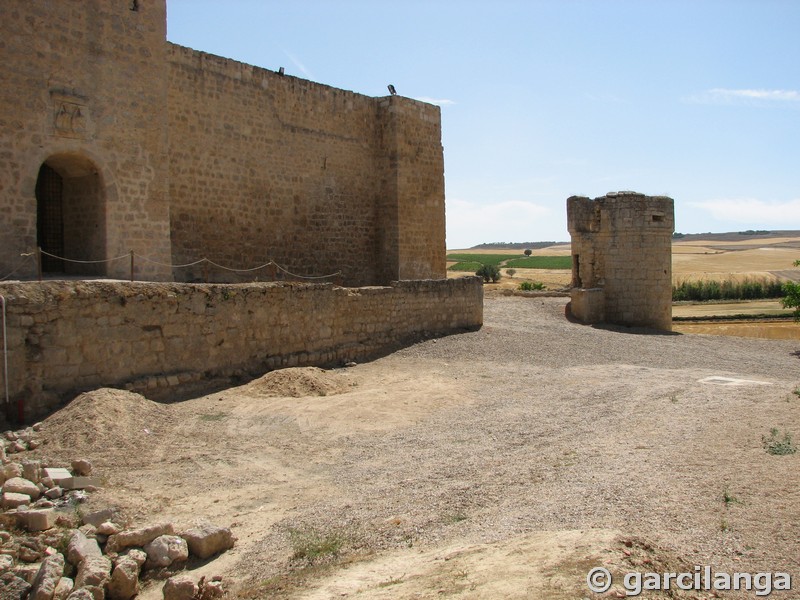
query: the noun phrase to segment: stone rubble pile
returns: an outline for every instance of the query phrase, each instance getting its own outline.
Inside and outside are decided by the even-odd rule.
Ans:
[[[36,424],[24,430],[4,432],[0,441],[0,600],[129,600],[139,593],[142,576],[159,578],[183,567],[192,556],[204,560],[234,547],[235,538],[229,528],[208,525],[177,531],[173,523],[162,523],[136,529],[124,528],[122,517],[116,509],[108,508],[79,515],[78,505],[101,485],[101,478],[94,476],[91,462],[84,459],[73,460],[69,468],[49,466],[47,460],[25,458],[24,453],[40,446],[34,435],[43,427]],[[196,579],[186,573],[171,576],[165,583],[163,593],[165,600],[214,600],[224,594],[221,576]]]

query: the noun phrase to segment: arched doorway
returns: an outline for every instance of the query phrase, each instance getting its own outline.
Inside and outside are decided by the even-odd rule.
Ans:
[[[106,274],[106,263],[70,262],[75,261],[101,261],[106,259],[106,231],[105,201],[100,176],[97,169],[89,159],[76,154],[60,154],[49,157],[40,167],[36,185],[37,215],[37,245],[42,248],[42,269],[44,273],[57,274],[102,276]]]

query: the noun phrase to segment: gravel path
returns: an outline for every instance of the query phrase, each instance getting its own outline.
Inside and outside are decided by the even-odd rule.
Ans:
[[[297,507],[291,517],[279,522],[244,556],[239,569],[259,580],[286,569],[290,528],[346,532],[354,552],[409,547],[430,548],[457,540],[466,543],[496,542],[535,532],[574,529],[616,529],[671,550],[689,564],[712,564],[719,568],[759,571],[789,570],[800,576],[797,542],[800,537],[799,455],[773,456],[765,452],[761,439],[774,427],[800,435],[799,397],[792,393],[800,383],[798,343],[714,336],[664,335],[622,328],[594,328],[571,323],[564,318],[564,298],[486,298],[484,327],[480,331],[423,342],[360,368],[373,373],[423,373],[448,383],[459,401],[411,424],[380,433],[356,432],[331,439],[308,454],[314,444],[301,433],[285,447],[287,461],[300,460],[332,486],[325,497]],[[711,377],[749,380],[745,382],[699,381]]]

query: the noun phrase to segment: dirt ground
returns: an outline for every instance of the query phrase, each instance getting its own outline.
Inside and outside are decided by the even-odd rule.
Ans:
[[[277,371],[240,387],[174,404],[159,404],[125,391],[103,389],[83,395],[45,421],[41,454],[66,460],[81,455],[91,460],[106,486],[89,498],[90,507],[120,506],[132,524],[141,525],[168,519],[187,525],[201,520],[232,527],[238,538],[235,548],[206,564],[190,566],[199,574],[223,574],[240,598],[527,598],[558,599],[595,598],[585,585],[588,569],[603,565],[618,577],[613,591],[624,594],[620,574],[629,571],[692,571],[695,565],[710,565],[718,572],[787,572],[800,579],[800,454],[781,456],[766,453],[763,439],[774,428],[800,436],[800,344],[796,342],[696,335],[658,335],[639,330],[588,327],[566,321],[564,298],[489,297],[485,304],[485,325],[480,331],[429,340],[367,364],[327,371],[310,368]],[[145,599],[160,597],[157,581],[142,594]],[[671,597],[708,598],[711,593],[680,593]],[[754,597],[752,592],[722,597]],[[639,597],[666,598],[661,592]]]

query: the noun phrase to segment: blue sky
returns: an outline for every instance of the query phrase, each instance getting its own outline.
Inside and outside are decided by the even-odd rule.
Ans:
[[[685,233],[736,231],[747,229],[800,229],[800,0],[550,0],[544,1],[398,0],[167,0],[169,41],[276,71],[282,65],[288,74],[372,96],[385,96],[390,82],[400,95],[440,104],[445,164],[448,248],[467,247],[481,242],[567,240],[565,203],[570,195],[600,196],[610,191],[629,190],[675,198],[676,230]]]

